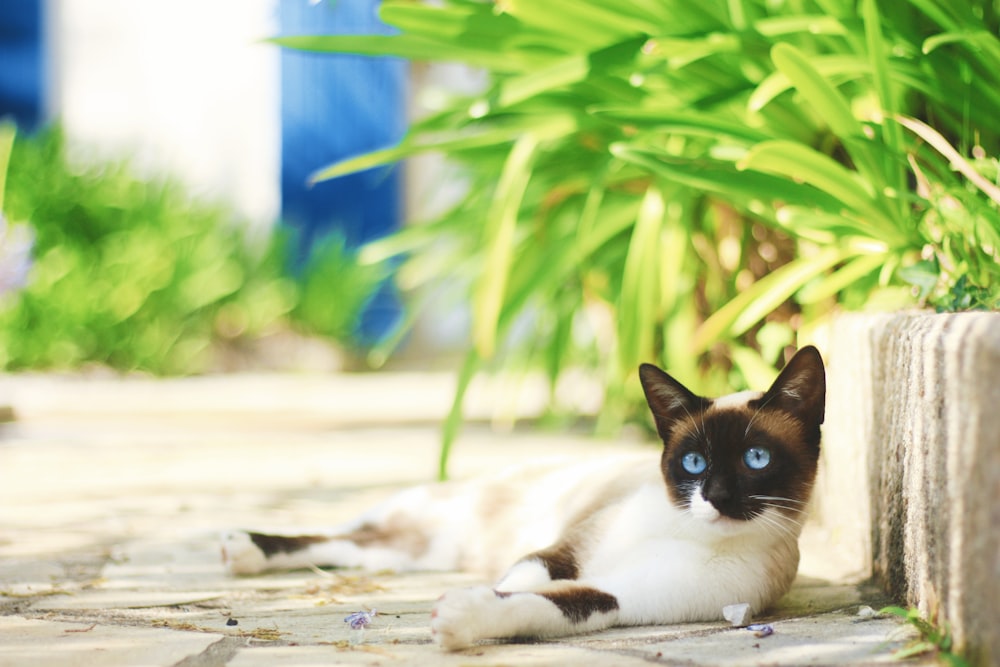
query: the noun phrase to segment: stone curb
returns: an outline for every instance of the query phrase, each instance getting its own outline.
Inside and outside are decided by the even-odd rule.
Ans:
[[[1000,467],[1000,313],[929,314],[906,313],[889,315],[852,315],[839,317],[830,329],[827,349],[829,397],[823,460],[817,503],[821,523],[837,537],[845,557],[859,573],[872,573],[892,597],[915,606],[927,617],[952,627],[956,648],[978,665],[996,665],[1000,659]]]

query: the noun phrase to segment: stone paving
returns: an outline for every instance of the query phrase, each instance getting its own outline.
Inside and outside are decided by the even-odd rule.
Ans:
[[[365,665],[858,665],[892,663],[892,652],[912,639],[894,619],[858,617],[861,606],[878,607],[886,602],[878,592],[852,581],[830,557],[822,535],[807,527],[800,581],[768,618],[775,632],[766,638],[720,623],[619,629],[553,642],[489,644],[449,655],[430,643],[428,616],[433,600],[448,588],[477,582],[469,574],[365,574],[349,571],[303,571],[233,579],[222,572],[216,535],[228,527],[313,527],[337,522],[404,484],[430,479],[436,464],[438,421],[451,399],[448,376],[407,374],[375,376],[242,376],[169,381],[28,377],[0,378],[0,400],[13,406],[17,419],[0,432],[0,665],[143,665],[169,667],[360,664]],[[519,429],[505,434],[478,422],[469,426],[455,451],[453,470],[457,477],[538,455],[564,454],[581,456],[648,445],[636,442],[596,442],[584,436]],[[352,612],[373,608],[380,612],[366,632],[352,632],[342,619]]]

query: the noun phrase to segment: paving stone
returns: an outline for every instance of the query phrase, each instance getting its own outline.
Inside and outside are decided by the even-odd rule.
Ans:
[[[47,595],[33,604],[32,609],[38,611],[94,610],[107,609],[133,609],[157,607],[169,607],[193,604],[222,597],[223,592],[181,591],[147,590],[134,591],[126,590],[87,590],[65,595]]]
[[[133,667],[170,667],[190,656],[197,655],[218,640],[218,636],[194,632],[179,632],[162,629],[123,627],[89,623],[71,623],[29,619],[17,616],[0,616],[0,667],[18,667],[26,665],[33,667],[119,667],[124,664]]]
[[[901,630],[898,623],[891,619],[856,622],[841,615],[821,615],[772,622],[773,634],[761,637],[754,632],[740,628],[725,628],[644,646],[640,649],[645,655],[669,662],[682,659],[693,665],[710,665],[714,667],[740,667],[754,665],[852,665],[896,662],[892,655],[893,650],[898,649],[912,637]]]
[[[482,646],[454,653],[444,653],[431,646],[391,645],[391,646],[364,644],[354,646],[339,644],[331,646],[296,647],[259,647],[243,649],[228,663],[226,667],[250,667],[330,665],[384,665],[424,667],[431,665],[446,667],[494,667],[518,665],[585,665],[593,667],[631,667],[648,666],[648,661],[641,657],[615,652],[597,652],[561,644],[531,644]]]

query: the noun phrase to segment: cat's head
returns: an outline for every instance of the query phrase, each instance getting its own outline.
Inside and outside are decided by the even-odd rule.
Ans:
[[[800,522],[814,482],[820,446],[820,426],[824,420],[825,374],[822,360],[816,348],[809,346],[798,351],[766,392],[743,392],[716,399],[698,397],[659,368],[645,363],[640,368],[640,379],[660,437],[664,444],[661,466],[671,502],[705,521],[732,525],[777,513]]]

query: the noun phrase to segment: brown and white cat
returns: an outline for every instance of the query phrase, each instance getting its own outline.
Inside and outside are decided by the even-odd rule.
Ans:
[[[357,520],[325,535],[283,536],[235,531],[223,536],[223,560],[233,574],[318,565],[400,570],[458,570],[499,571],[498,565],[514,563],[495,585],[451,590],[438,600],[429,621],[434,639],[447,651],[462,648],[484,639],[563,636],[620,625],[664,624],[721,619],[724,605],[748,602],[753,613],[767,608],[788,590],[796,574],[799,556],[797,541],[816,472],[824,413],[825,377],[822,359],[814,347],[804,347],[791,359],[767,392],[743,392],[716,399],[698,397],[654,365],[640,366],[640,380],[664,446],[657,465],[654,455],[625,456],[617,459],[518,468],[467,482],[417,487],[400,493]]]

